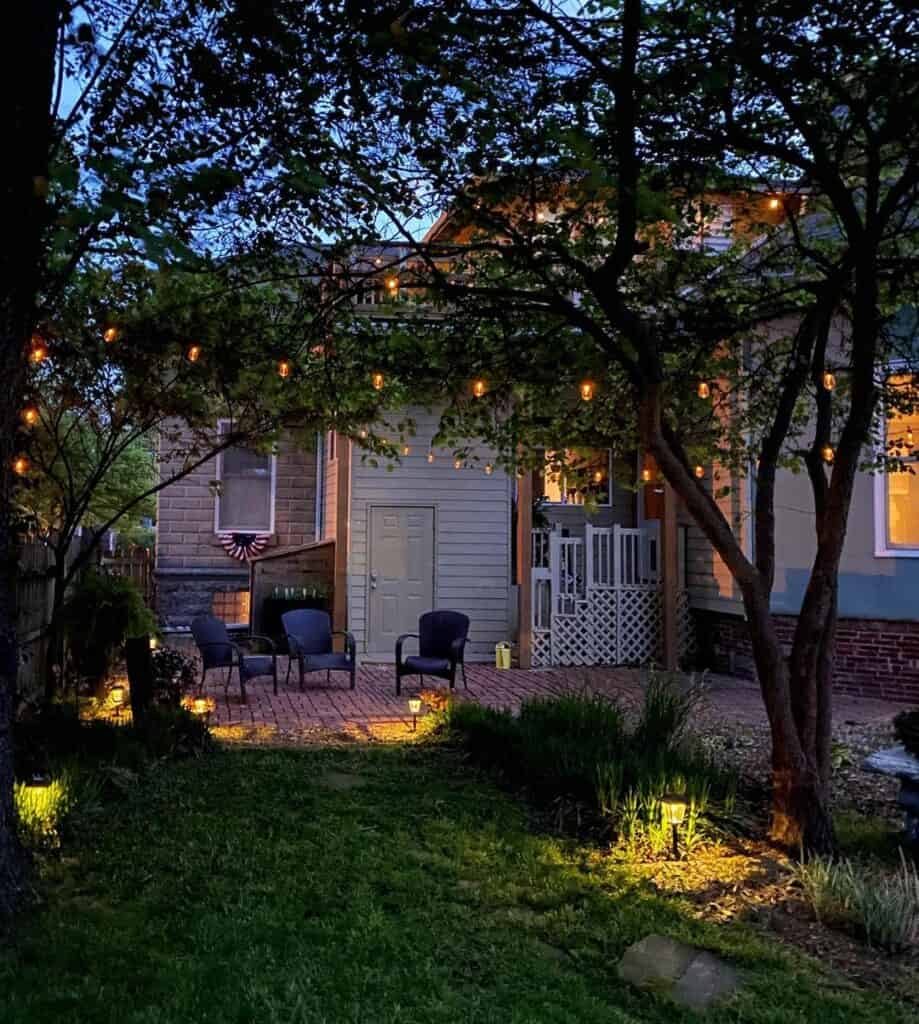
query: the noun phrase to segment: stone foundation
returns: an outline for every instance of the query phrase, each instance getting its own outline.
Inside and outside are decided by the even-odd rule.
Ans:
[[[197,615],[213,613],[215,593],[249,590],[249,574],[247,567],[241,571],[196,569],[157,571],[157,614],[165,627],[187,627]]]
[[[838,623],[835,665],[835,688],[838,692],[860,697],[868,697],[919,705],[919,622],[858,619],[840,619]],[[756,677],[746,622],[739,616],[696,610],[694,614],[696,619],[700,664],[712,670],[751,679]],[[795,616],[774,616],[784,651],[789,655],[796,620]]]

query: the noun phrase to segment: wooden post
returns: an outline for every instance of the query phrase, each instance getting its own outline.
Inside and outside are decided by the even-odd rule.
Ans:
[[[663,483],[663,516],[661,528],[662,637],[663,665],[666,671],[677,671],[679,660],[678,619],[679,566],[676,495],[668,482]]]
[[[338,434],[336,438],[337,466],[338,473],[335,536],[333,601],[332,617],[334,630],[348,630],[347,584],[348,580],[348,564],[350,541],[350,482],[351,442],[348,437]]]
[[[532,472],[527,470],[524,475],[517,478],[516,553],[517,557],[516,580],[519,588],[518,595],[518,663],[520,668],[529,670],[532,666],[532,507],[533,499]]]

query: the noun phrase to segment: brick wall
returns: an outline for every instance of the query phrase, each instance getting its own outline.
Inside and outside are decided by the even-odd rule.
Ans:
[[[859,619],[842,619],[838,622],[835,664],[835,690],[850,695],[919,704],[919,622]],[[746,624],[742,618],[713,612],[695,611],[701,661],[705,667],[752,679],[756,676]],[[775,616],[776,626],[786,654],[790,653],[795,616]]]
[[[158,495],[156,561],[158,613],[166,625],[186,625],[195,615],[211,611],[213,594],[217,591],[247,590],[249,578],[248,563],[238,561],[227,555],[215,531],[215,498],[210,484],[218,474],[214,458],[180,481],[165,488]],[[314,541],[315,534],[316,452],[299,449],[291,439],[283,439],[279,445],[276,468],[275,511],[275,532],[268,547],[298,545]]]

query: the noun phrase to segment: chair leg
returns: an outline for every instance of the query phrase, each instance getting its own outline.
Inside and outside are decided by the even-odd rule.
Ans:
[[[199,694],[203,693],[207,669],[202,666],[201,677],[198,686],[198,690]]]
[[[241,697],[241,704],[247,704],[247,696],[245,686],[245,682],[241,666],[237,666],[237,670],[239,678]]]
[[[304,690],[304,685],[305,685],[303,664],[302,659],[298,659],[299,681],[299,688],[301,692]]]
[[[455,687],[455,665],[451,665],[449,677],[449,687],[452,692]]]
[[[276,660],[273,663],[272,675],[273,679],[273,692],[276,697],[278,694],[278,680],[277,665]]]
[[[331,670],[327,669],[327,686],[330,685],[331,678],[330,671]]]
[[[354,691],[356,684],[356,663],[352,662],[350,666],[350,689]]]
[[[398,664],[396,670],[396,696],[401,696],[401,675]]]
[[[292,668],[292,658],[289,654],[288,659],[288,663],[287,672],[285,680],[285,688],[289,683],[289,681]]]
[[[464,689],[468,689],[468,685],[465,670],[465,666],[463,661],[460,664]]]

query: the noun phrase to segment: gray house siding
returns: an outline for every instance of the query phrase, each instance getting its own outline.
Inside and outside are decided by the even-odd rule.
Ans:
[[[362,458],[360,449],[354,445],[351,469],[351,511],[348,583],[348,624],[362,653],[368,649],[369,542],[371,509],[396,506],[434,508],[434,562],[433,567],[435,605],[462,611],[472,619],[467,659],[471,661],[492,660],[496,642],[511,640],[510,592],[512,480],[498,470],[487,476],[483,469],[488,452],[483,448],[476,451],[482,461],[457,470],[449,450],[437,449],[433,465],[426,460],[430,442],[437,428],[438,416],[416,409],[403,411],[415,417],[417,435],[410,439],[411,451],[391,472],[383,465],[375,467]]]

